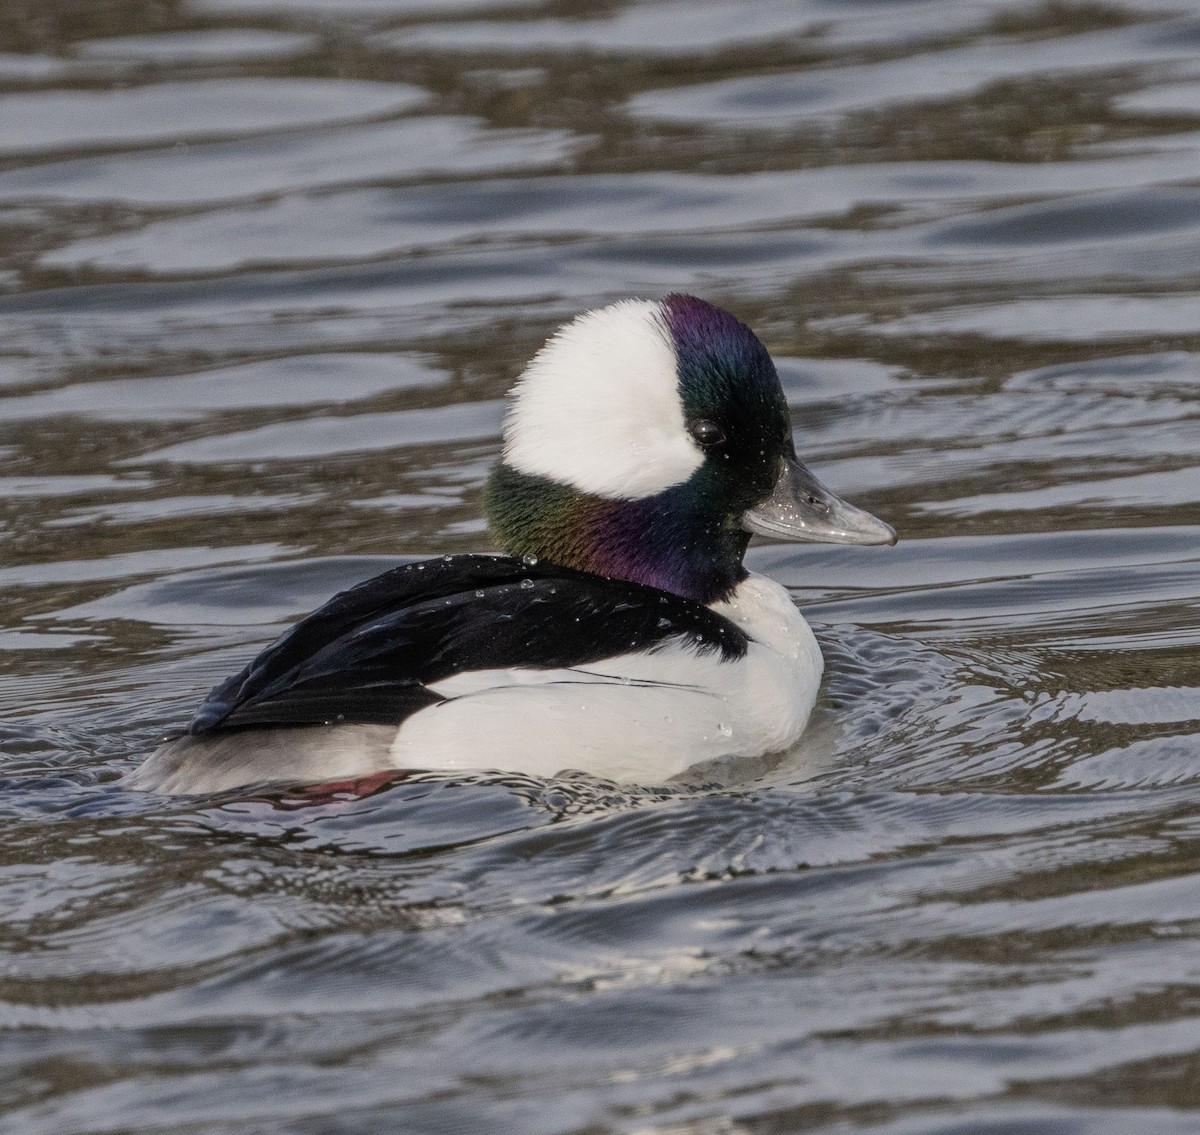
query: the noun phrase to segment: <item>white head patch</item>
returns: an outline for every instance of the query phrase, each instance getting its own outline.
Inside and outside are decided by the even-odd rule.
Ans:
[[[584,314],[559,330],[531,361],[513,389],[506,419],[503,461],[520,472],[547,477],[587,493],[614,499],[633,499],[653,495],[688,479],[703,462],[703,453],[687,432],[678,388],[676,351],[658,303],[627,299]]]

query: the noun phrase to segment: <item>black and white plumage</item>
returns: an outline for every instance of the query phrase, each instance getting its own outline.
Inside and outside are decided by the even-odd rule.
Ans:
[[[660,781],[703,759],[781,750],[799,736],[813,704],[823,665],[814,637],[783,589],[740,565],[750,529],[788,538],[860,543],[894,542],[888,527],[833,496],[795,460],[783,397],[769,357],[752,333],[726,313],[690,297],[671,297],[659,304],[628,301],[581,317],[551,340],[519,382],[506,428],[506,450],[489,486],[488,511],[496,541],[514,556],[447,556],[393,569],[335,596],[208,695],[185,734],[168,741],[128,780],[132,787],[171,792],[213,792],[256,782],[344,780],[391,769],[507,769],[545,776],[569,767],[624,780]]]
[[[460,555],[397,567],[343,592],[290,630],[239,673],[217,687],[202,704],[189,729],[190,735],[255,726],[329,725],[341,721],[398,725],[416,711],[445,701],[435,685],[464,672],[531,667],[553,671],[591,664],[632,651],[653,651],[670,645],[727,660],[744,657],[748,639],[743,631],[708,608],[646,586],[510,557]]]

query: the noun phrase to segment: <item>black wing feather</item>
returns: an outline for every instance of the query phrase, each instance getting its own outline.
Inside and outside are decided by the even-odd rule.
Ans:
[[[238,673],[216,688],[201,706],[188,730],[194,734],[247,727],[345,722],[383,724],[398,723],[415,711],[444,700],[426,686],[463,671],[516,667],[556,669],[586,664],[638,649],[652,649],[680,636],[700,652],[718,651],[725,659],[744,656],[749,639],[739,628],[702,605],[658,589],[545,564],[530,564],[508,557],[464,555],[403,565],[339,594],[290,630]]]

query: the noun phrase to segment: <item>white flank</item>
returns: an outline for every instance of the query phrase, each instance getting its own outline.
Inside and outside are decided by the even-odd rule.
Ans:
[[[677,358],[658,303],[628,299],[584,314],[557,331],[530,363],[513,389],[506,422],[504,461],[520,472],[547,477],[590,494],[615,499],[633,499],[653,495],[688,479],[703,461],[703,454],[687,432],[677,385]]]
[[[122,781],[127,788],[173,794],[191,794],[228,791],[251,783],[332,781],[363,777],[389,768],[389,747],[395,737],[396,727],[383,725],[349,725],[324,727],[250,729],[210,735],[184,736],[167,742]]]
[[[469,672],[449,678],[431,687],[451,700],[418,712],[402,725],[391,748],[391,760],[397,768],[466,770],[493,767],[544,776],[571,769],[626,782],[661,782],[702,761],[728,756],[756,756],[785,749],[799,738],[815,702],[824,664],[815,638],[783,587],[764,577],[751,575],[718,610],[752,636],[745,658],[726,662],[716,653],[699,654],[679,638],[650,653],[631,653],[582,667],[557,670],[512,669]]]

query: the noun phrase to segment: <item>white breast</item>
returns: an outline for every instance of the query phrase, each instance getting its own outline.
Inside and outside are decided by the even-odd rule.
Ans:
[[[681,639],[669,640],[658,650],[620,656],[584,667],[560,670],[506,669],[459,674],[431,687],[450,700],[418,712],[400,727],[389,756],[396,768],[455,769],[495,768],[548,776],[568,768],[621,781],[661,782],[697,762],[725,756],[753,756],[786,748],[800,736],[814,703],[824,665],[814,635],[780,584],[752,574],[725,603],[713,607],[752,637],[745,658],[723,662],[718,653],[698,654]]]

